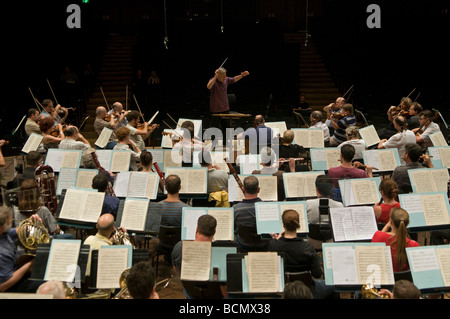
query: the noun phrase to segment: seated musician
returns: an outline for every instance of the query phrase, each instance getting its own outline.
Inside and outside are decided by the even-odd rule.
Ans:
[[[18,239],[17,228],[13,228],[13,217],[12,208],[5,206],[0,206],[0,292],[10,292],[35,293],[37,289],[44,281],[32,280],[29,279],[34,260],[29,261],[19,267],[17,263],[20,254],[18,254]],[[34,214],[30,217],[39,221],[40,221],[40,217],[36,214]]]
[[[113,150],[127,150],[131,151],[130,170],[137,171],[137,164],[140,160],[141,149],[135,144],[135,142],[130,139],[130,129],[126,127],[121,127],[117,129],[116,134],[118,141],[118,143],[114,146]]]
[[[237,134],[237,139],[248,139],[250,144],[249,145],[249,152],[252,154],[257,154],[262,148],[267,146],[271,147],[273,140],[273,130],[265,125],[265,118],[261,115],[256,115],[254,119],[254,127],[248,128],[245,132]]]
[[[280,139],[280,143],[278,147],[280,161],[286,161],[281,163],[279,169],[286,172],[291,172],[291,168],[289,166],[289,159],[291,158],[295,159],[301,157],[301,154],[306,150],[300,145],[293,143],[294,137],[294,132],[291,130],[286,130],[283,135]],[[295,161],[295,171],[305,171],[309,170],[308,165],[301,165],[299,161]]]
[[[433,144],[430,138],[430,135],[439,131],[440,131],[440,127],[437,123],[433,122],[435,115],[431,110],[423,110],[419,115],[419,119],[420,127],[412,130],[416,135],[416,142],[421,145],[422,149],[426,149],[433,146]]]
[[[69,233],[63,233],[49,209],[44,204],[41,200],[40,191],[38,188],[36,180],[34,178],[24,180],[20,186],[19,195],[19,200],[17,209],[14,209],[14,221],[16,226],[19,226],[20,222],[28,218],[33,214],[37,214],[40,218],[44,226],[52,238],[63,239],[74,239],[73,235]]]
[[[50,116],[44,118],[39,121],[39,126],[42,133],[43,137],[42,143],[45,150],[47,150],[50,148],[58,148],[60,141],[64,140],[65,136],[62,125],[59,123],[55,125],[55,120]]]
[[[146,261],[140,261],[132,266],[128,275],[126,278],[126,286],[130,294],[133,299],[159,299],[158,291],[156,293],[156,280],[154,272],[151,263]]]
[[[397,148],[402,165],[406,164],[403,159],[403,155],[405,152],[405,145],[409,143],[415,143],[416,139],[414,133],[408,129],[408,125],[405,117],[399,115],[394,118],[393,122],[394,126],[398,133],[392,136],[388,139],[381,139],[378,145],[378,149]]]
[[[373,207],[377,223],[381,224],[385,224],[389,222],[391,210],[396,207],[400,209],[400,203],[397,201],[398,197],[398,185],[393,179],[389,178],[384,178],[381,182],[379,186],[379,190],[383,200],[373,206]]]
[[[27,120],[24,126],[25,131],[28,136],[32,134],[33,133],[40,135],[42,135],[38,122],[40,119],[40,113],[38,109],[34,108],[30,108],[27,113]]]
[[[64,135],[65,133],[65,138],[59,144],[59,149],[80,150],[85,150],[91,147],[90,142],[81,134],[76,126],[70,125],[65,130]]]
[[[347,140],[346,135],[346,128],[351,125],[356,125],[356,118],[354,114],[353,106],[350,104],[344,104],[342,107],[341,113],[343,117],[339,121],[331,114],[331,124],[334,129],[334,134],[330,137],[330,141],[329,146],[336,146],[346,141]]]
[[[128,121],[126,117],[126,115],[131,111],[125,111],[123,108],[123,104],[119,102],[114,102],[111,108],[108,112],[109,113],[106,114],[111,116],[111,118],[114,117],[118,119],[117,124],[117,128],[121,127],[126,126],[126,125]]]
[[[366,149],[366,144],[364,140],[360,137],[359,132],[357,127],[353,125],[350,126],[345,129],[347,140],[336,147],[340,148],[344,145],[349,144],[354,146],[355,148],[355,154],[353,160],[354,161],[358,161],[363,162],[363,153]]]
[[[130,137],[141,150],[145,150],[145,140],[149,138],[152,133],[157,126],[155,123],[150,128],[148,122],[144,122],[140,128],[139,126],[140,122],[140,114],[137,110],[133,110],[128,112],[126,116],[127,122],[126,127],[130,128]]]
[[[42,154],[36,151],[31,151],[25,156],[26,160],[26,166],[22,172],[17,173],[15,177],[12,181],[8,182],[7,188],[10,189],[21,187],[20,186],[25,179],[35,179],[35,172],[36,168],[42,165]]]
[[[101,214],[102,215],[107,213],[113,215],[115,220],[116,219],[120,201],[120,199],[107,193],[107,188],[109,180],[105,173],[102,173],[95,175],[92,181],[92,188],[98,190],[96,191],[105,193]]]
[[[352,144],[348,144],[341,147],[341,152],[340,157],[341,165],[337,167],[333,167],[328,170],[327,175],[331,177],[333,181],[334,187],[336,191],[339,189],[339,179],[346,179],[365,178],[372,177],[372,166],[366,166],[365,170],[360,169],[353,165],[353,160],[355,153],[355,148]],[[339,196],[334,198],[339,199]]]
[[[408,170],[411,169],[427,168],[432,168],[434,167],[428,155],[422,155],[422,150],[419,144],[414,143],[410,143],[405,145],[405,151],[403,155],[403,160],[406,164],[396,167],[393,171],[391,178],[397,183],[399,190],[399,194],[403,194],[412,192],[411,182],[409,178]]]
[[[42,109],[41,115],[44,117],[52,117],[55,121],[55,125],[58,124],[64,124],[68,116],[68,109],[64,107],[62,107],[59,103],[55,108],[54,103],[51,99],[44,99],[42,103],[43,111]],[[61,110],[64,114],[62,118],[59,116]]]
[[[96,117],[94,123],[94,129],[96,133],[97,133],[99,137],[101,133],[105,127],[113,131],[109,139],[108,143],[105,147],[105,149],[113,149],[117,142],[117,138],[115,134],[115,130],[117,129],[120,122],[125,116],[125,114],[121,114],[117,119],[114,115],[110,115],[109,121],[106,120],[108,115],[106,108],[102,106],[98,106],[96,110]]]
[[[211,154],[209,151],[205,150],[203,152],[199,152],[198,158],[199,162],[202,167],[208,167],[207,184],[207,193],[209,194],[215,192],[228,191],[228,174],[225,170],[220,170],[218,167],[213,165]]]
[[[192,167],[193,163],[193,155],[194,151],[201,151],[203,148],[203,142],[195,139],[195,134],[193,125],[188,125],[181,128],[182,132],[183,132],[181,140],[175,143],[173,147],[171,152],[172,160],[179,163],[181,161],[182,167]]]
[[[138,170],[138,171],[145,172],[155,172],[153,169],[153,156],[151,152],[147,150],[145,150],[141,152],[140,158],[140,162],[141,166]],[[163,191],[164,193],[164,184],[162,179],[160,177],[158,192],[162,193]]]
[[[310,121],[311,123],[309,129],[315,129],[320,128],[323,130],[324,136],[324,142],[326,147],[329,143],[330,135],[330,130],[327,124],[323,123],[322,120],[322,112],[316,110],[311,113],[310,117]]]
[[[398,132],[398,131],[394,126],[393,122],[395,117],[399,115],[407,116],[409,117],[411,105],[412,105],[412,100],[408,97],[403,97],[400,102],[400,106],[391,106],[387,111],[387,115],[389,123],[385,126],[376,131],[381,139],[388,139],[392,136]]]
[[[331,123],[331,118],[334,113],[340,113],[344,104],[345,104],[345,99],[342,97],[338,97],[335,102],[336,103],[331,103],[323,108],[323,111],[326,113],[327,117],[325,124],[329,127],[330,133],[334,132],[334,128]]]
[[[417,102],[413,102],[409,110],[410,116],[407,120],[408,125],[408,129],[410,130],[421,127],[420,126],[420,123],[419,118],[420,118],[419,114],[423,111],[423,109],[422,105]]]
[[[254,174],[271,175],[277,177],[277,187],[278,201],[285,201],[285,195],[284,184],[282,175],[285,171],[279,170],[275,152],[269,147],[261,148],[260,157],[260,162],[262,167],[261,170],[255,170],[251,173]],[[292,164],[290,170],[295,172],[295,169]]]

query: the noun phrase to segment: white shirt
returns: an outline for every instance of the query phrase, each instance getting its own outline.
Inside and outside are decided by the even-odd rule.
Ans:
[[[401,162],[402,165],[406,165],[406,162],[402,159],[405,152],[405,145],[409,143],[416,143],[416,139],[415,135],[412,131],[408,130],[405,130],[390,137],[386,142],[382,143],[382,144],[386,149],[391,148],[397,148]]]
[[[330,134],[328,125],[320,121],[309,127],[309,129],[313,129],[320,128],[323,130],[324,136],[324,140],[325,142],[329,141],[330,137]]]
[[[137,162],[141,161],[140,160],[140,154],[142,153],[138,153],[130,149],[129,145],[118,143],[114,146],[113,150],[127,150],[131,151],[130,167],[132,171],[137,171]]]
[[[363,159],[363,152],[366,148],[366,145],[364,140],[362,139],[358,139],[356,140],[349,140],[344,142],[337,146],[339,148],[341,148],[343,145],[348,144],[353,145],[355,149],[355,154],[353,158],[354,159]]]
[[[130,139],[138,146],[141,151],[144,150],[145,150],[145,143],[141,135],[138,135],[136,134],[137,128],[134,127],[129,124],[126,124],[126,127],[130,129]]]
[[[86,144],[80,141],[76,141],[70,138],[66,138],[60,142],[59,145],[59,149],[78,150],[84,150],[89,148],[89,145]]]

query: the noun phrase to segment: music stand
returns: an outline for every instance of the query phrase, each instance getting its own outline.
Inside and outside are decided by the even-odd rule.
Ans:
[[[182,280],[183,287],[190,298],[195,299],[222,299],[223,297],[221,287],[225,283],[217,281],[198,281]]]
[[[309,126],[301,114],[295,111],[293,111],[293,115],[294,114],[296,118],[298,123],[298,127],[301,128],[302,126],[306,128],[309,128]]]

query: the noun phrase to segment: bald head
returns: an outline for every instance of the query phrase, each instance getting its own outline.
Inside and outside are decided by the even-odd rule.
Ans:
[[[38,288],[36,292],[38,294],[48,294],[53,295],[53,299],[66,299],[66,296],[64,287],[61,281],[46,281],[45,283],[41,284]]]
[[[264,124],[265,120],[263,116],[261,115],[256,115],[255,118],[255,125],[256,123],[255,127],[256,126],[263,124]]]
[[[116,102],[112,105],[112,109],[117,112],[119,112],[123,111],[123,107],[122,103],[118,102]]]
[[[114,229],[114,217],[112,214],[106,213],[107,214],[102,214],[99,218],[96,225],[99,234],[105,236],[105,237],[109,237]]]
[[[102,106],[98,106],[96,109],[96,115],[98,116],[104,114],[102,113],[107,113],[106,108]]]

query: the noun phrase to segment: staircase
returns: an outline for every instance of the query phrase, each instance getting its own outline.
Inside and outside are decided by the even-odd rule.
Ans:
[[[336,100],[341,94],[337,88],[322,58],[318,52],[316,47],[309,36],[308,38],[307,47],[305,44],[306,32],[285,34],[285,43],[299,43],[301,46],[300,51],[299,90],[300,94],[304,94],[308,103],[313,110],[322,110],[323,107]]]
[[[111,108],[114,102],[121,102],[125,110],[127,103],[129,107],[133,102],[134,104],[130,85],[133,75],[132,51],[136,40],[134,36],[110,35],[101,64],[100,70],[97,76],[96,82],[98,85],[89,98],[86,108],[86,113],[83,119],[89,116],[82,132],[84,136],[93,146],[98,137],[93,125],[96,116],[95,113],[97,107],[102,106]],[[128,83],[128,101],[126,98],[126,86]],[[107,105],[100,89],[102,88],[107,102]]]

